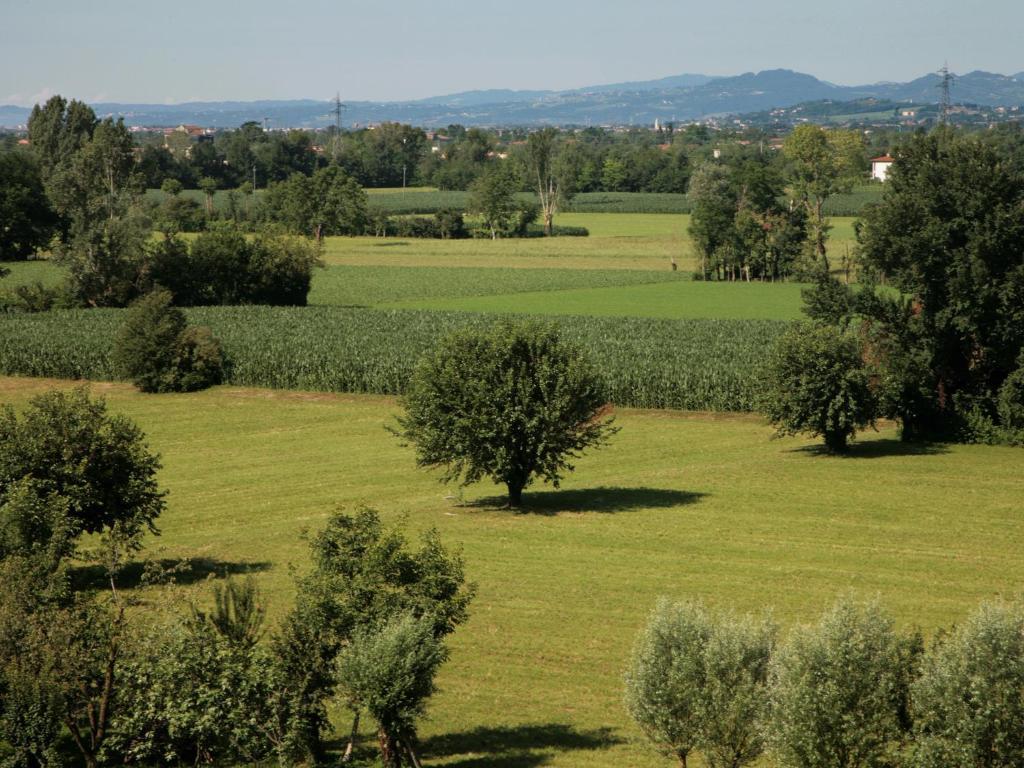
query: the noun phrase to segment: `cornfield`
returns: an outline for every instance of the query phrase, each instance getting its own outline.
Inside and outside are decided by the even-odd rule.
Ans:
[[[459,328],[488,325],[496,316],[466,313],[324,307],[291,308],[249,307],[196,308],[187,312],[190,323],[209,326],[224,345],[229,364],[227,384],[294,390],[402,394],[417,359],[443,336]],[[786,327],[781,321],[720,320],[661,320],[637,318],[552,317],[567,338],[582,347],[604,376],[612,402],[628,407],[721,411],[750,411],[754,406],[755,370],[773,339]],[[114,336],[124,311],[94,309],[0,316],[0,374],[107,380],[115,379],[110,357]]]

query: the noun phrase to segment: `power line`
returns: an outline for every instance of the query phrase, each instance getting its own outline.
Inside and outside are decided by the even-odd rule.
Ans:
[[[340,101],[340,93],[336,93],[334,101],[334,107],[332,111],[335,118],[335,132],[332,153],[333,159],[336,163],[339,153],[341,132],[342,112],[348,107]]]
[[[941,92],[940,113],[940,117],[942,124],[947,124],[951,111],[951,90],[956,78],[950,71],[947,63],[937,72],[940,76],[941,80],[938,86]]]

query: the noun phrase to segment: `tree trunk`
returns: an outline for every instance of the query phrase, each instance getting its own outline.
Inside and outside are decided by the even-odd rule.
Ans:
[[[549,210],[545,210],[544,215],[544,232],[545,236],[551,236],[553,231],[553,213]]]
[[[509,507],[514,508],[518,508],[522,506],[522,497],[523,485],[520,483],[507,483]]]
[[[833,454],[841,454],[846,452],[847,448],[847,438],[844,432],[828,432],[824,435],[824,439],[827,451]]]
[[[346,749],[342,758],[342,762],[349,762],[351,759],[355,742],[358,736],[358,732],[360,720],[360,714],[357,710],[354,715],[350,736]]]
[[[378,738],[381,754],[382,763],[385,768],[401,768],[402,761],[398,743],[396,738],[381,727],[378,731]]]
[[[679,761],[680,768],[687,768],[687,759],[688,751],[680,751],[676,753]]]

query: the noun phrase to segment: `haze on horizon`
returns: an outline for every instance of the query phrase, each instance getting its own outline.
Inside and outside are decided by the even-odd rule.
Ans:
[[[394,0],[383,8],[379,4],[311,0],[298,7],[268,0],[250,0],[240,8],[188,0],[147,7],[124,0],[7,0],[0,38],[0,104],[30,105],[57,93],[91,102],[165,102],[310,98],[385,101],[415,99],[474,89],[563,89],[688,73],[729,75],[774,68],[794,69],[842,85],[914,79],[947,62],[958,74],[979,69],[1011,75],[1024,69],[1019,40],[1024,24],[1024,2],[992,0],[985,7],[948,0],[827,4],[811,0],[783,0],[754,9],[741,0],[721,0],[713,4],[660,0],[639,4],[598,4],[581,0],[521,0],[514,2],[439,0],[427,7],[411,0]]]

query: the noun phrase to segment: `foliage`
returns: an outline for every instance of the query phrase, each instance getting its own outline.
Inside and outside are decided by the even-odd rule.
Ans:
[[[19,285],[6,291],[0,290],[0,312],[46,312],[58,306],[66,308],[72,303],[64,287],[49,287],[38,281]]]
[[[869,768],[893,765],[908,724],[906,718],[911,673],[921,646],[920,638],[898,636],[891,620],[876,603],[857,604],[846,598],[827,611],[816,626],[796,628],[771,663],[771,712],[769,735],[774,752],[783,768]]]
[[[47,246],[57,231],[59,221],[45,193],[39,168],[32,155],[25,152],[0,152],[0,261],[9,261],[25,259]]]
[[[450,333],[464,329],[486,329],[494,320],[486,315],[410,310],[389,311],[332,307],[288,308],[260,307],[228,307],[187,310],[190,323],[211,327],[232,364],[225,374],[225,384],[283,389],[401,394],[407,391],[416,362]],[[588,350],[611,402],[623,407],[664,408],[710,411],[754,411],[761,386],[756,373],[786,324],[770,320],[667,320],[640,318],[563,317],[552,320],[566,339]],[[113,339],[123,319],[123,310],[93,310],[0,316],[0,370],[4,373],[58,378],[108,380],[116,377],[111,361]]]
[[[510,169],[504,166],[497,166],[480,177],[472,186],[469,207],[470,212],[479,214],[492,239],[513,234],[526,226],[521,223],[521,208],[515,197],[518,184]]]
[[[174,391],[189,392],[198,391],[223,382],[225,365],[223,349],[219,341],[208,328],[200,326],[187,326],[179,336],[175,346],[175,354],[171,363]]]
[[[980,768],[1009,768],[1024,763],[1024,732],[1019,725],[1024,719],[1024,610],[1020,604],[988,603],[976,610],[964,624],[941,637],[923,660],[920,677],[912,687],[915,718],[915,745],[913,765],[928,768],[952,765],[973,766]]]
[[[700,750],[710,768],[738,768],[757,759],[763,749],[761,730],[766,712],[768,663],[774,643],[775,627],[769,622],[729,616],[713,616],[697,603],[673,603],[661,600],[635,643],[626,678],[625,696],[626,708],[650,740],[685,766],[691,751]]]
[[[338,662],[338,679],[345,697],[357,707],[366,709],[378,724],[382,763],[388,768],[399,768],[403,765],[417,766],[419,761],[414,756],[415,721],[424,714],[426,700],[435,690],[434,677],[448,655],[443,643],[435,635],[433,623],[428,616],[417,619],[410,615],[396,615],[377,627],[360,627],[354,632],[350,643],[340,654]]]
[[[41,493],[34,479],[27,477],[12,483],[0,496],[0,561],[16,555],[35,559],[39,564],[49,564],[52,570],[56,571],[63,560],[74,552],[75,542],[79,532],[79,524],[70,517],[67,500],[56,494]]]
[[[846,328],[855,312],[855,296],[852,289],[839,281],[826,272],[821,272],[813,286],[801,291],[804,304],[803,311],[812,321]]]
[[[288,681],[284,694],[289,708],[291,752],[316,756],[321,752],[320,733],[326,722],[325,700],[333,693],[337,681],[335,663],[339,653],[360,632],[375,632],[397,616],[412,615],[437,638],[444,637],[465,621],[475,587],[466,583],[461,555],[444,548],[435,530],[424,534],[419,549],[412,549],[400,529],[385,529],[377,513],[364,508],[352,516],[338,511],[329,518],[326,528],[310,541],[313,571],[298,579],[296,605],[274,642],[279,664]],[[357,713],[362,699],[349,701]]]
[[[869,378],[857,339],[831,326],[799,323],[793,325],[776,343],[765,369],[760,410],[776,427],[779,434],[798,434],[802,432],[823,437],[828,451],[843,452],[854,433],[873,422],[876,409],[875,398],[869,386]]]
[[[179,238],[171,236],[151,247],[144,280],[150,285],[170,290],[177,306],[195,306],[253,304],[305,306],[314,268],[320,264],[318,248],[310,241],[264,229],[251,239],[233,226],[218,226],[201,234],[189,245]]]
[[[807,215],[808,241],[812,249],[816,267],[827,270],[826,240],[829,227],[824,210],[825,204],[831,196],[851,189],[862,169],[862,137],[858,132],[824,128],[810,124],[796,126],[786,139],[783,152],[789,163],[789,175],[794,195],[804,208]]]
[[[310,177],[299,173],[293,174],[287,181],[269,185],[262,202],[264,214],[268,220],[282,224],[292,233],[315,237],[318,241],[329,235],[359,235],[364,233],[368,222],[366,194],[358,183],[337,166],[330,166],[316,170]]]
[[[219,343],[206,328],[188,328],[184,313],[172,305],[172,295],[167,291],[154,291],[133,304],[126,312],[124,322],[118,331],[112,361],[115,368],[121,376],[130,380],[143,392],[160,392],[193,391],[219,383],[223,376],[223,356]]]
[[[1006,378],[1000,388],[998,400],[998,411],[1001,424],[1007,429],[1017,431],[1024,431],[1024,352],[1022,352],[1017,369]]]
[[[121,685],[116,702],[119,711],[106,752],[130,764],[174,763],[217,764],[258,761],[271,755],[275,747],[275,696],[281,681],[268,650],[256,644],[263,613],[257,589],[251,579],[240,583],[232,581],[215,588],[215,606],[211,614],[194,609],[190,618],[171,618],[157,623],[133,643],[121,666]]]
[[[146,246],[149,233],[139,220],[130,218],[104,219],[77,235],[70,244],[58,254],[58,262],[67,266],[69,292],[80,305],[95,307],[124,307],[140,294],[139,276],[146,259]]]
[[[7,500],[22,479],[31,477],[36,491],[44,498],[57,497],[67,503],[67,513],[79,530],[90,533],[108,532],[135,546],[145,531],[156,532],[155,521],[164,508],[163,494],[158,488],[155,477],[160,462],[146,447],[140,429],[124,416],[108,414],[105,401],[90,399],[84,387],[67,394],[56,390],[34,397],[20,417],[9,404],[0,411],[0,499]]]
[[[788,277],[796,271],[796,258],[805,242],[804,215],[801,209],[790,209],[781,204],[783,196],[783,179],[762,156],[740,156],[704,164],[691,178],[689,194],[692,208],[690,234],[701,257],[700,279],[747,279],[775,280]]]
[[[866,210],[859,236],[862,261],[868,270],[885,275],[910,302],[906,312],[879,298],[862,310],[872,322],[879,358],[905,397],[897,398],[892,415],[901,419],[906,437],[959,437],[964,413],[977,407],[993,422],[999,417],[996,401],[1001,385],[1015,369],[1024,343],[1024,221],[1019,214],[1024,200],[1024,176],[989,143],[942,128],[930,134],[915,136],[898,148],[882,204]]]
[[[445,481],[459,480],[464,486],[486,477],[507,487],[510,506],[520,506],[523,491],[536,477],[557,486],[563,473],[574,469],[570,461],[588,447],[602,445],[614,431],[605,415],[607,399],[598,374],[578,348],[563,341],[555,327],[505,321],[482,333],[465,332],[453,335],[417,365],[404,400],[405,414],[399,418],[400,435],[416,446],[418,466],[443,468]]]

